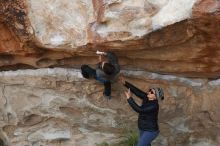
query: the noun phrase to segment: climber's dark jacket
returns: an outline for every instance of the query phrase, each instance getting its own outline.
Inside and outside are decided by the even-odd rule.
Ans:
[[[105,74],[103,70],[100,67],[101,63],[98,63],[96,67],[96,76],[101,80],[105,80],[105,81],[107,80],[111,82],[114,82],[116,79],[117,75],[120,71],[120,67],[118,63],[118,59],[116,55],[115,54],[111,52],[107,52],[106,58],[107,56],[107,62],[113,65],[115,69],[114,68],[114,73],[110,75]]]

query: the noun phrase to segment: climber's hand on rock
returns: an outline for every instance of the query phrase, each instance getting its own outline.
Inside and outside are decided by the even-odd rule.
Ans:
[[[98,51],[97,49],[96,54],[99,55],[106,55],[106,53],[104,52]]]

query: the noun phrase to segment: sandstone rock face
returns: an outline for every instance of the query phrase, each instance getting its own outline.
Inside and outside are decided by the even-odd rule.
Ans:
[[[137,37],[141,37],[151,31],[185,19],[190,17],[192,7],[195,1],[195,0],[168,1],[168,0],[162,2],[149,0],[149,1],[142,0],[138,1],[132,0],[127,1],[119,0],[110,0],[106,1],[102,0],[95,0],[89,1],[85,0],[69,1],[67,0],[54,2],[50,0],[45,1],[41,0],[37,1],[31,0],[28,3],[29,18],[31,25],[35,31],[35,39],[37,39],[39,44],[51,48],[72,49],[86,45],[89,43],[134,39]]]
[[[73,1],[38,1],[28,0],[30,1],[17,0],[16,2],[8,1],[6,4],[4,0],[0,2],[2,8],[0,12],[2,35],[6,37],[1,41],[1,50],[3,58],[0,63],[1,70],[9,70],[21,68],[37,68],[58,66],[73,67],[77,68],[86,58],[86,63],[94,64],[96,62],[95,57],[95,52],[97,49],[106,51],[109,50],[113,51],[120,56],[120,63],[125,69],[129,68],[145,70],[165,74],[172,74],[191,77],[214,78],[219,77],[219,60],[218,56],[219,44],[219,13],[220,5],[218,0],[184,0],[178,1],[170,0],[156,1],[150,0],[146,1],[122,0],[97,0],[89,1],[83,0]],[[6,55],[14,58],[9,61],[5,56]],[[5,39],[9,40],[5,45]]]
[[[54,69],[23,70],[2,72],[0,74],[0,104],[1,124],[0,138],[4,140],[5,144],[13,146],[53,146],[57,145],[64,146],[95,146],[95,143],[100,143],[105,141],[111,144],[120,142],[126,134],[125,129],[137,129],[137,115],[128,105],[123,92],[125,89],[118,82],[113,85],[113,99],[107,102],[102,96],[103,87],[97,82],[90,80],[86,80],[81,77],[80,70],[56,68]],[[218,97],[219,93],[219,80],[207,81],[209,80],[183,78],[167,75],[162,75],[140,71],[122,71],[126,79],[142,89],[146,90],[151,86],[161,86],[165,92],[165,100],[160,103],[160,112],[159,120],[161,133],[158,138],[154,141],[154,145],[161,146],[185,145],[194,146],[201,145],[218,146],[220,143],[219,139],[220,123],[219,107],[220,101]]]
[[[220,0],[101,0],[76,0],[72,1],[64,0],[60,1],[48,0],[0,0],[0,71],[0,119],[0,141],[9,146],[91,146],[106,141],[110,144],[117,143],[124,139],[126,129],[132,129],[136,127],[137,116],[127,104],[123,94],[124,88],[118,83],[113,84],[113,99],[108,102],[102,97],[103,86],[96,82],[83,79],[78,69],[83,64],[95,65],[98,61],[95,50],[112,51],[118,55],[120,64],[127,79],[141,88],[145,90],[152,85],[161,86],[165,91],[166,99],[161,104],[159,120],[161,131],[160,135],[153,143],[158,146],[220,146],[219,84],[220,68],[219,64],[220,17]]]

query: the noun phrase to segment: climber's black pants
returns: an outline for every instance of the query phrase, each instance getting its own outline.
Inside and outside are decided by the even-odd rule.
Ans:
[[[104,84],[104,90],[103,94],[106,96],[110,97],[111,93],[111,82],[102,78],[98,77],[96,73],[96,70],[92,68],[87,65],[82,65],[81,68],[81,72],[84,78],[90,79],[93,78],[100,82],[100,83]]]

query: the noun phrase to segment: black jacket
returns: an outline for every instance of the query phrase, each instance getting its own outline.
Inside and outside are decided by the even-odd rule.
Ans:
[[[101,63],[100,65],[100,63],[97,64],[96,69],[96,73],[98,77],[104,80],[108,80],[112,82],[114,82],[116,79],[117,75],[120,71],[120,67],[119,65],[117,56],[112,52],[105,52],[107,53],[106,56],[109,63],[113,65],[115,69],[113,74],[111,75],[109,75],[105,74],[103,70],[101,69],[100,68]]]
[[[157,131],[159,130],[158,123],[158,115],[159,107],[158,100],[149,101],[146,93],[142,91],[133,85],[128,82],[125,82],[125,87],[130,88],[130,91],[135,94],[135,95],[141,99],[142,99],[142,105],[140,106],[134,101],[132,97],[131,97],[127,100],[130,105],[133,109],[135,111],[138,113],[139,113],[138,120],[138,127],[140,130],[149,131]]]

